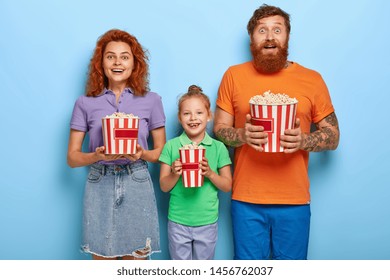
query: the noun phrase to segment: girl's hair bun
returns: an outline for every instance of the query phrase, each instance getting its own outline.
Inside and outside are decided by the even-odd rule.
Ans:
[[[190,87],[189,85],[188,92],[188,93],[192,92],[196,93],[195,92],[197,93],[202,92],[202,88],[196,85],[191,85]]]

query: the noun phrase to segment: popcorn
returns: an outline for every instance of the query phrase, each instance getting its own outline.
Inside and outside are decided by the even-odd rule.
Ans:
[[[106,118],[138,118],[138,117],[130,113],[131,114],[127,114],[122,112],[114,112],[114,113],[110,115],[106,115]]]
[[[206,149],[203,146],[199,145],[195,142],[192,142],[194,143],[184,145],[179,149]]]
[[[257,95],[252,97],[249,102],[252,104],[261,105],[276,105],[293,104],[298,102],[296,98],[291,98],[286,94],[282,93],[278,93],[274,94],[269,90],[260,95]]]

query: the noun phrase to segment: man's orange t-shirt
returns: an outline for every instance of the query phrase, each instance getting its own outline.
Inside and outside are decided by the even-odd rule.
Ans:
[[[245,124],[245,116],[250,113],[249,101],[252,96],[259,95],[269,90],[273,93],[286,93],[289,97],[298,99],[297,116],[301,122],[300,126],[303,133],[310,133],[311,123],[316,123],[333,112],[334,110],[327,87],[320,74],[293,62],[286,68],[275,74],[267,75],[258,73],[253,66],[252,61],[241,64],[230,67],[224,74],[218,91],[217,106],[228,113],[234,116],[234,128],[243,128]],[[306,204],[310,203],[308,168],[309,153],[301,150],[292,154],[258,152],[246,144],[235,149],[232,199],[257,204]]]

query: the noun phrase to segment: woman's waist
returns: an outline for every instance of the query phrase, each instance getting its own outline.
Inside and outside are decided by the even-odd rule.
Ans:
[[[138,160],[133,162],[127,163],[120,163],[108,164],[101,162],[90,165],[90,168],[95,170],[104,175],[112,173],[125,172],[129,174],[133,173],[135,171],[140,169],[144,169],[148,167],[147,162],[143,160]]]

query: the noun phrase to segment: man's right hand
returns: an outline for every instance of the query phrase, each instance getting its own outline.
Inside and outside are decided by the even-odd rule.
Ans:
[[[261,152],[264,150],[262,146],[268,142],[268,134],[264,131],[264,127],[262,126],[252,125],[251,122],[251,115],[247,113],[246,117],[246,121],[245,126],[241,133],[242,142],[246,143],[247,144],[256,150]]]

